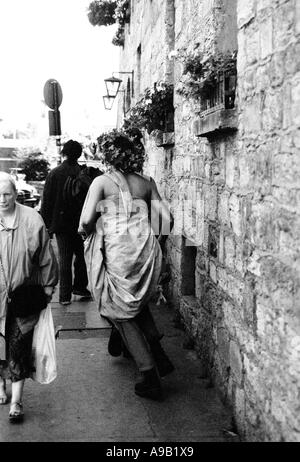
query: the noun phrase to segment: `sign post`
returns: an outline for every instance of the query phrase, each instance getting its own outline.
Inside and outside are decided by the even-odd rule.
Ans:
[[[57,80],[53,79],[48,79],[44,86],[44,98],[45,102],[50,109],[48,112],[49,124],[49,136],[56,136],[56,143],[58,150],[58,164],[62,163],[61,162],[60,148],[61,146],[61,127],[59,107],[62,102],[62,90],[60,85]]]

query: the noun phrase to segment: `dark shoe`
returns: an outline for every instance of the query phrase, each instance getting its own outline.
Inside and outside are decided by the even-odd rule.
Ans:
[[[142,372],[143,378],[141,382],[136,383],[135,388],[135,394],[141,397],[148,398],[153,400],[157,400],[161,401],[163,397],[162,389],[159,377],[157,372],[155,368],[148,371]]]
[[[19,423],[23,421],[24,417],[23,407],[21,403],[17,402],[13,402],[15,403],[11,403],[9,415],[9,421],[12,423]]]
[[[121,355],[123,350],[123,342],[120,334],[118,330],[114,327],[112,327],[110,336],[108,344],[108,351],[111,356],[117,357]]]
[[[75,295],[82,296],[80,297],[90,298],[91,296],[91,294],[89,290],[87,289],[73,289],[72,293]]]
[[[160,341],[155,341],[157,342],[152,342],[150,346],[151,347],[151,351],[157,367],[158,373],[159,373],[160,377],[164,377],[174,371],[174,366],[166,354],[159,342]]]

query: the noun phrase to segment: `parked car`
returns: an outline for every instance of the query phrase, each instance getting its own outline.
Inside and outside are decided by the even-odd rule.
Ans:
[[[36,207],[40,201],[40,195],[37,191],[35,187],[29,184],[25,180],[25,175],[23,172],[22,168],[15,168],[10,168],[10,173],[15,180],[17,188],[18,195],[17,197],[17,201],[22,204],[32,207]]]

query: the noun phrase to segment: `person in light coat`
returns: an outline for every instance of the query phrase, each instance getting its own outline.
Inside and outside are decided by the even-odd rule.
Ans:
[[[34,327],[39,318],[39,314],[32,315],[22,318],[15,317],[8,307],[8,293],[24,283],[41,283],[44,289],[49,303],[58,280],[58,266],[44,222],[38,212],[31,208],[17,203],[17,192],[14,180],[10,175],[4,172],[0,172],[0,361],[0,404],[5,404],[9,401],[6,392],[6,379],[10,379],[12,383],[12,393],[9,417],[12,422],[22,420],[24,415],[22,401],[23,390],[25,379],[30,377],[32,371],[31,358],[32,339]]]

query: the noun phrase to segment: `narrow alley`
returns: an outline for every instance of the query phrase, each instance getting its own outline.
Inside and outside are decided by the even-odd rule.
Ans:
[[[300,4],[300,0],[57,0],[17,2],[0,1],[0,39],[3,45],[0,95],[0,271],[0,405],[0,442],[163,442],[300,442]],[[48,386],[27,379],[23,396],[23,379],[31,373],[31,336],[41,308],[46,306],[56,286],[51,304],[56,331],[58,377]],[[115,326],[135,360],[108,353],[111,325]],[[13,381],[12,404],[6,402],[6,378]],[[57,270],[47,235],[54,245],[59,266]],[[161,342],[175,369],[162,350],[156,323],[163,334]],[[21,426],[9,423],[9,418],[24,421]],[[150,299],[154,323],[146,305]],[[35,208],[38,213],[30,214],[28,206]],[[37,287],[28,289],[31,278]],[[93,295],[93,301],[78,297]],[[164,302],[159,306],[153,295]]]

